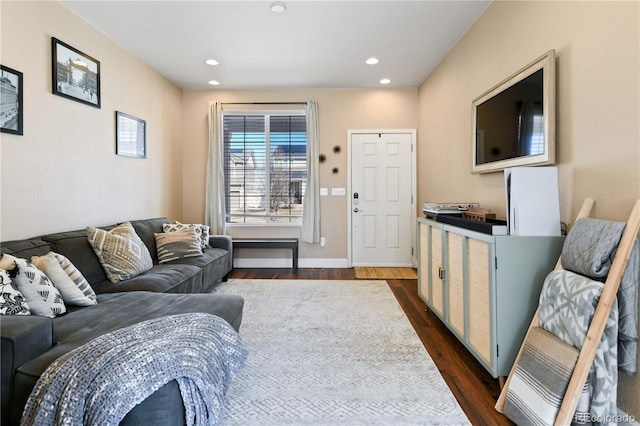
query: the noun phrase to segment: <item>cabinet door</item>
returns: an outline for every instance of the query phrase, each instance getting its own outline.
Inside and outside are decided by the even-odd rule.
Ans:
[[[451,327],[461,336],[465,335],[464,324],[465,326],[465,309],[464,286],[463,249],[463,236],[459,234],[450,232],[446,232],[446,250],[447,256],[446,275],[447,307],[448,321]]]
[[[430,258],[429,239],[429,231],[431,227],[429,225],[422,223],[418,223],[419,235],[419,261],[418,270],[419,274],[418,279],[418,291],[420,296],[425,303],[431,304],[431,298],[429,288],[429,262]]]
[[[442,238],[443,233],[442,229],[433,225],[431,228],[431,235],[429,247],[431,262],[431,278],[430,282],[431,288],[431,308],[443,318],[444,313],[444,282],[441,276],[441,270],[443,266]]]
[[[492,365],[492,350],[493,344],[491,312],[494,308],[491,298],[492,292],[491,280],[492,276],[490,268],[493,262],[491,243],[470,238],[467,240],[468,300],[468,342],[474,349],[479,356],[485,360],[487,364]]]

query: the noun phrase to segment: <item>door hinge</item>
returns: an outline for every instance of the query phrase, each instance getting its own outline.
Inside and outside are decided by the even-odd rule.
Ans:
[[[499,357],[499,345],[496,345],[496,357]]]
[[[498,267],[497,262],[497,257],[494,257],[495,265],[495,266],[496,271]]]

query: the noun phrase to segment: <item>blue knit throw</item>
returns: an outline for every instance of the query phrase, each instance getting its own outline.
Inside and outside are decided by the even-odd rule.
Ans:
[[[224,396],[230,383],[246,360],[247,353],[237,332],[225,321],[217,316],[201,313],[192,313],[164,317],[143,322],[100,336],[55,360],[40,377],[26,404],[20,425],[117,425],[131,409],[171,380],[177,380],[184,403],[187,425],[208,425],[220,423],[223,416]]]

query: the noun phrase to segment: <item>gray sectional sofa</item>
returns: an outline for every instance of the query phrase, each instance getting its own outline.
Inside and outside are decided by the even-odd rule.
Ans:
[[[242,297],[209,293],[219,281],[224,280],[232,268],[232,247],[230,237],[213,235],[209,240],[211,247],[206,249],[203,256],[158,264],[154,233],[162,233],[162,225],[169,222],[165,217],[130,222],[149,250],[154,263],[150,271],[115,284],[107,280],[105,273],[90,245],[85,230],[63,232],[22,240],[0,243],[0,252],[27,259],[54,251],[65,256],[80,270],[97,294],[98,304],[86,307],[67,306],[67,313],[54,318],[35,316],[4,316],[0,317],[1,357],[1,425],[18,425],[23,408],[38,378],[55,359],[102,334],[146,320],[174,314],[198,312],[213,314],[225,319],[236,331],[240,328],[244,301]],[[184,408],[177,382],[172,381],[162,387],[131,411],[121,424],[132,425],[146,424],[169,425],[184,424]],[[101,229],[110,230],[115,225]]]

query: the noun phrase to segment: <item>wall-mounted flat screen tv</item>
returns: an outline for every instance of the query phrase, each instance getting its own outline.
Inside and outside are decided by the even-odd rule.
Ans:
[[[472,122],[473,135],[472,152],[472,173],[483,173],[500,171],[506,168],[521,166],[546,165],[555,164],[555,51],[551,50],[507,79],[497,85],[473,101]]]

